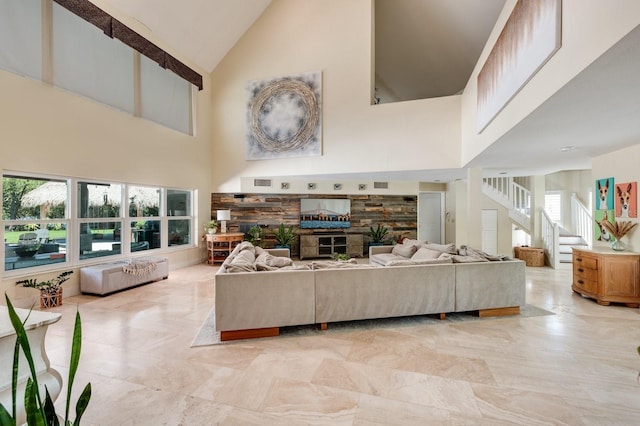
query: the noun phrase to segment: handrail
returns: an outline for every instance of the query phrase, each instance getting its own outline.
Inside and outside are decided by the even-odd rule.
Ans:
[[[573,230],[576,234],[581,236],[591,248],[593,244],[593,221],[591,213],[577,197],[577,196],[574,192],[571,196],[571,206],[572,224]]]
[[[511,184],[511,193],[512,205],[515,210],[524,215],[530,218],[531,216],[530,208],[531,206],[531,194],[529,190],[518,184],[512,181]]]
[[[549,265],[556,270],[559,266],[559,225],[553,221],[545,209],[541,209],[541,231],[544,251],[549,261]]]

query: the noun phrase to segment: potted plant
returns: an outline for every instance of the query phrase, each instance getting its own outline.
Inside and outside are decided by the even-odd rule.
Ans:
[[[264,247],[264,232],[262,228],[258,225],[254,225],[246,232],[245,239],[254,245],[260,247]]]
[[[333,255],[333,259],[334,261],[347,262],[351,259],[351,256],[349,254],[345,253],[336,253]]]
[[[62,305],[62,284],[68,280],[73,271],[63,271],[56,277],[52,279],[44,281],[39,281],[34,278],[17,281],[16,284],[25,287],[40,289],[40,304],[42,309],[45,309]]]
[[[272,230],[272,234],[273,234],[277,242],[276,248],[288,248],[290,249],[297,235],[293,229],[293,225],[289,225],[287,229],[282,222],[276,231]]]
[[[215,234],[217,229],[217,221],[215,220],[211,220],[205,224],[204,227],[205,232],[209,234]]]
[[[384,245],[388,232],[388,228],[387,228],[381,224],[378,224],[377,228],[370,227],[369,236],[371,240],[369,245],[375,246]]]
[[[15,310],[8,296],[4,294],[11,324],[16,332],[16,341],[13,353],[13,376],[11,392],[12,398],[10,408],[0,404],[0,425],[15,425],[17,420],[17,396],[19,361],[26,360],[30,374],[24,394],[27,424],[48,425],[74,425],[79,426],[82,417],[85,412],[91,397],[91,383],[87,383],[77,400],[75,408],[76,420],[71,420],[70,414],[72,389],[80,360],[82,334],[80,313],[76,312],[72,341],[64,418],[58,415],[50,395],[46,387],[39,384],[37,378],[38,374],[36,370],[37,366],[32,355],[31,346],[23,322]],[[45,390],[45,399],[39,394],[43,386]],[[24,358],[20,357],[20,351],[23,351]]]

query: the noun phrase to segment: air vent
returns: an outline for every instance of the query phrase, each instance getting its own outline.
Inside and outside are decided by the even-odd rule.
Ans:
[[[272,180],[270,179],[254,179],[254,186],[257,187],[271,187],[272,185]]]
[[[374,189],[388,189],[388,182],[374,182]]]

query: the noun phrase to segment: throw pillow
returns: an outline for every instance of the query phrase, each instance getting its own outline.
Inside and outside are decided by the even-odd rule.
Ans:
[[[405,238],[402,242],[403,245],[412,245],[417,247],[418,248],[424,244],[426,244],[429,242],[427,241],[421,241],[421,240]]]
[[[428,244],[423,244],[422,247],[428,248],[434,250],[436,250],[443,253],[458,254],[456,248],[455,243],[448,244],[444,244],[426,243]]]
[[[431,249],[424,247],[419,248],[416,252],[411,258],[413,260],[436,259],[442,254],[440,251]]]
[[[417,249],[416,247],[412,245],[396,244],[392,250],[392,254],[393,254],[406,258],[411,258],[411,256],[415,253]]]

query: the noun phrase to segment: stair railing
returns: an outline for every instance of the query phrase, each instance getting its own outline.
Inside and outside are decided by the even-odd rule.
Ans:
[[[543,245],[543,248],[549,264],[553,269],[557,269],[559,266],[559,250],[559,225],[553,221],[545,209],[541,209],[541,229]]]
[[[511,183],[512,203],[513,209],[517,211],[521,214],[530,218],[531,216],[530,208],[531,204],[531,195],[530,191],[526,188],[512,181]]]
[[[585,240],[589,247],[592,247],[593,243],[593,219],[591,213],[577,197],[575,193],[571,197],[571,208],[572,224],[573,230],[576,234],[581,236]]]
[[[487,177],[483,179],[483,192],[495,201],[509,209],[509,214],[510,218],[527,232],[530,232],[531,226],[531,194],[529,190],[515,182],[513,178],[509,177]]]

